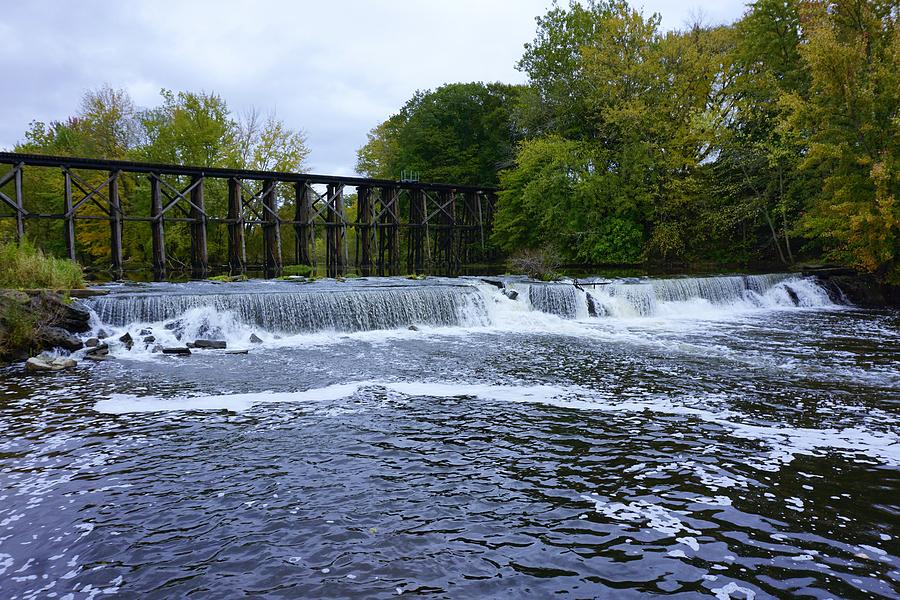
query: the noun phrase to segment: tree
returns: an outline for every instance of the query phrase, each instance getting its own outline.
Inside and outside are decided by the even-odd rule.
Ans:
[[[809,91],[785,94],[782,100],[788,114],[783,126],[789,133],[808,141],[808,149],[799,168],[822,182],[809,199],[801,222],[804,232],[815,240],[828,257],[874,273],[891,281],[900,282],[900,265],[897,254],[900,243],[900,86],[900,10],[894,2],[878,0],[840,0],[833,2],[811,2],[804,4],[801,15],[805,40],[798,50],[811,75]]]
[[[513,85],[470,83],[445,85],[433,91],[417,92],[398,113],[371,131],[367,142],[358,152],[357,171],[368,176],[399,179],[404,171],[417,172],[421,180],[477,185],[496,185],[498,169],[511,160],[516,136],[513,123],[512,110],[520,90]]]

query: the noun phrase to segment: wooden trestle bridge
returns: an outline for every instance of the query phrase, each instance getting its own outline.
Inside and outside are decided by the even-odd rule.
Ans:
[[[166,251],[166,224],[185,223],[191,232],[190,268],[192,277],[205,277],[210,271],[207,237],[210,226],[225,224],[228,230],[227,270],[234,276],[259,267],[268,278],[281,275],[284,263],[282,239],[284,228],[294,228],[294,264],[318,267],[316,236],[324,237],[326,275],[333,277],[344,275],[351,265],[347,229],[355,229],[354,269],[361,275],[397,275],[402,269],[401,249],[405,252],[406,273],[436,272],[454,274],[464,265],[485,260],[495,204],[494,188],[310,174],[167,165],[0,152],[0,187],[0,220],[14,219],[16,240],[25,239],[28,220],[49,219],[62,221],[67,256],[77,261],[76,224],[79,220],[109,221],[110,272],[121,278],[128,257],[123,256],[123,229],[129,222],[149,224],[152,252],[151,266],[155,279],[163,280],[173,268]],[[58,170],[62,180],[57,213],[39,212],[27,186],[32,170]],[[256,226],[262,230],[262,264],[247,265],[247,236]],[[228,200],[215,203],[223,214],[207,208],[206,196],[212,180],[226,181],[215,185]],[[358,213],[352,222],[347,218],[345,199],[346,188],[356,188]],[[123,177],[130,177],[129,194],[122,194]],[[149,185],[133,184],[144,177]]]

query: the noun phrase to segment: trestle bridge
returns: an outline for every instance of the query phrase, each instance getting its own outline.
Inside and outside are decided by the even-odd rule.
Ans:
[[[227,226],[227,265],[224,257],[212,269],[238,276],[257,269],[269,277],[281,276],[291,244],[282,244],[286,234],[293,238],[293,263],[318,269],[323,250],[326,276],[344,276],[352,266],[359,275],[391,275],[428,272],[456,274],[466,265],[490,260],[488,243],[496,200],[495,188],[298,173],[169,165],[2,152],[0,156],[0,227],[21,242],[28,233],[29,220],[61,221],[66,253],[73,260],[79,260],[78,223],[82,221],[108,221],[109,269],[114,277],[121,278],[125,269],[151,269],[155,280],[163,280],[187,263],[192,277],[201,278],[211,273],[208,237],[214,226]],[[149,237],[150,260],[141,265],[124,253],[123,236],[126,227],[142,227]],[[190,239],[189,258],[182,262],[167,254],[166,231],[185,223]],[[261,240],[261,262],[248,264],[248,238],[254,231]],[[356,190],[355,217],[348,216],[347,190]],[[28,187],[42,185],[42,198],[36,199]]]

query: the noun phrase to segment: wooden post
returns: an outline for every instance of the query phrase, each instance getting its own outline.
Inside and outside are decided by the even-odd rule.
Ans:
[[[68,169],[64,169],[64,234],[68,256],[70,260],[76,260],[75,236],[74,214],[70,214],[73,206],[71,173],[69,173]]]
[[[427,221],[427,210],[426,197],[424,191],[420,189],[414,189],[410,191],[410,213],[409,222],[411,230],[410,248],[411,258],[409,270],[417,274],[423,273],[425,269],[424,263]]]
[[[24,240],[24,209],[23,186],[23,174],[24,164],[19,164],[16,168],[14,177],[15,179],[14,185],[15,189],[17,210],[16,215],[16,238],[17,244],[21,244]]]
[[[378,272],[379,276],[390,275],[397,275],[399,271],[400,260],[399,241],[399,221],[398,188],[386,186],[381,188],[381,217],[379,225],[378,237],[379,255]]]
[[[359,275],[368,276],[374,273],[374,258],[373,251],[375,247],[374,210],[374,203],[370,187],[357,187],[358,198],[357,217],[357,243],[360,250],[358,259]]]
[[[442,193],[442,200],[444,208],[441,212],[442,218],[445,227],[442,241],[444,246],[446,273],[449,275],[456,275],[458,268],[458,255],[456,251],[456,245],[455,238],[458,234],[456,218],[456,201],[457,195],[455,190]]]
[[[192,278],[205,278],[208,273],[208,256],[206,222],[204,195],[204,183],[203,176],[193,175],[192,180],[193,187],[190,192],[190,207],[192,250]]]
[[[264,250],[264,265],[266,277],[276,277],[282,275],[282,262],[280,228],[280,219],[277,212],[277,205],[275,193],[276,182],[272,180],[264,180],[262,197],[263,203],[263,218],[265,222],[263,226]]]
[[[344,220],[343,193],[343,186],[339,184],[328,184],[326,200],[328,204],[327,211],[327,234],[326,238],[327,254],[326,259],[327,273],[329,277],[338,277],[344,275],[346,270],[348,247],[347,249],[346,226]]]
[[[110,223],[111,263],[112,269],[117,279],[121,279],[123,275],[123,252],[122,243],[123,225],[118,181],[119,175],[119,171],[111,171],[108,187],[109,198],[108,198]]]
[[[315,268],[316,264],[315,247],[315,230],[313,220],[313,210],[312,195],[307,182],[301,181],[295,184],[295,257],[297,263]]]
[[[154,279],[158,281],[166,278],[166,258],[164,236],[164,218],[162,212],[162,203],[160,189],[160,183],[156,176],[151,174],[149,178],[151,189],[151,216],[153,219],[151,222],[152,256]]]
[[[240,181],[232,176],[228,181],[228,249],[230,274],[236,276],[245,274],[246,268],[246,249],[244,235],[244,225],[242,199],[242,192]]]

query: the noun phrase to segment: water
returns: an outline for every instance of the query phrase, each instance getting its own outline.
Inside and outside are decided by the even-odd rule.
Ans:
[[[775,276],[663,280],[579,280],[579,286],[504,279],[507,294],[477,278],[332,282],[118,286],[110,296],[91,301],[100,327],[117,337],[128,330],[138,342],[131,351],[114,341],[112,362],[80,364],[74,372],[33,378],[11,368],[0,374],[0,590],[2,598],[185,597],[395,597],[399,594],[457,598],[584,597],[746,597],[895,598],[900,581],[899,502],[900,315],[840,305],[812,280]],[[224,339],[249,355],[197,350],[191,357],[161,356],[152,346],[181,344],[199,337]]]

